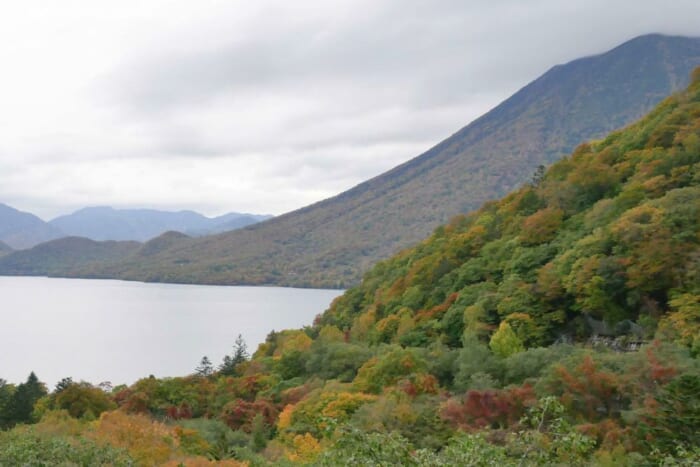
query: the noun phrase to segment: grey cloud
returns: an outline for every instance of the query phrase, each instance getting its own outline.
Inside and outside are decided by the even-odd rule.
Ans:
[[[332,2],[259,2],[216,3],[216,15],[201,12],[194,20],[125,47],[120,56],[84,85],[87,113],[53,132],[28,132],[33,139],[30,146],[24,140],[2,148],[0,182],[0,200],[16,200],[29,210],[34,203],[49,212],[54,205],[78,203],[79,196],[90,198],[92,204],[179,206],[217,212],[232,209],[280,213],[345,189],[420,154],[556,64],[607,50],[637,35],[652,32],[699,35],[700,2],[693,0],[649,0],[630,3],[625,0],[500,0],[360,0]],[[121,183],[101,179],[108,173],[98,163],[114,168],[125,181]],[[163,19],[152,19],[155,30],[169,19],[165,10]],[[27,170],[11,169],[21,163],[20,154]]]

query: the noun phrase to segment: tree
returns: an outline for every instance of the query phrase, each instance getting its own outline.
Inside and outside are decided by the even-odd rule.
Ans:
[[[234,344],[234,351],[232,356],[228,355],[224,356],[222,364],[219,367],[219,372],[223,375],[232,376],[236,374],[236,367],[240,364],[245,362],[250,358],[247,350],[247,346],[241,334],[239,334]]]
[[[212,375],[214,370],[211,362],[207,356],[203,356],[201,360],[199,366],[196,367],[195,372],[197,376],[204,377],[208,377]]]
[[[15,423],[28,423],[32,421],[32,414],[35,403],[42,397],[48,394],[45,385],[39,381],[34,372],[31,372],[26,382],[18,385],[10,403],[10,411],[11,421]]]
[[[490,341],[489,346],[495,355],[499,356],[504,358],[524,350],[524,347],[522,342],[517,336],[510,326],[507,321],[502,321],[499,326],[499,328],[493,335]]]
[[[234,344],[234,348],[233,363],[237,365],[244,362],[248,360],[250,356],[248,352],[246,343],[241,334],[239,334],[236,339]]]
[[[11,410],[13,397],[15,390],[14,385],[8,383],[3,379],[0,378],[0,430],[10,427],[12,424],[12,417]]]

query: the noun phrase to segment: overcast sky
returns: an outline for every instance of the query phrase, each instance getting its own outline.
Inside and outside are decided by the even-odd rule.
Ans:
[[[330,197],[419,154],[473,120],[554,65],[607,50],[637,35],[653,32],[700,36],[700,0],[463,0],[445,1],[389,0],[315,1],[168,1],[26,0],[0,3],[0,201],[47,219],[89,205],[197,210],[211,216],[230,211],[279,214]]]

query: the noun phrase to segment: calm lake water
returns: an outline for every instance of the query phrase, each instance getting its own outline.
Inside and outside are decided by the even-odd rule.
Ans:
[[[0,378],[16,383],[23,382],[31,370],[52,389],[57,380],[67,376],[97,384],[106,380],[116,384],[129,383],[152,374],[159,377],[191,374],[204,354],[217,366],[225,355],[232,353],[233,344],[238,334],[242,334],[251,354],[271,330],[298,328],[311,323],[316,315],[325,310],[342,291],[269,287],[236,287],[154,284],[132,282],[31,277],[0,277]]]

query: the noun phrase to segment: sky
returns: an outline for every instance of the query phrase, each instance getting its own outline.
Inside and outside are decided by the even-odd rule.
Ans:
[[[120,208],[192,209],[211,216],[231,211],[280,214],[333,196],[416,156],[446,138],[555,65],[606,51],[635,36],[653,32],[700,37],[700,3],[696,0],[456,0],[180,1],[158,0],[25,1],[0,3],[0,202],[48,219],[87,206],[108,205]]]

